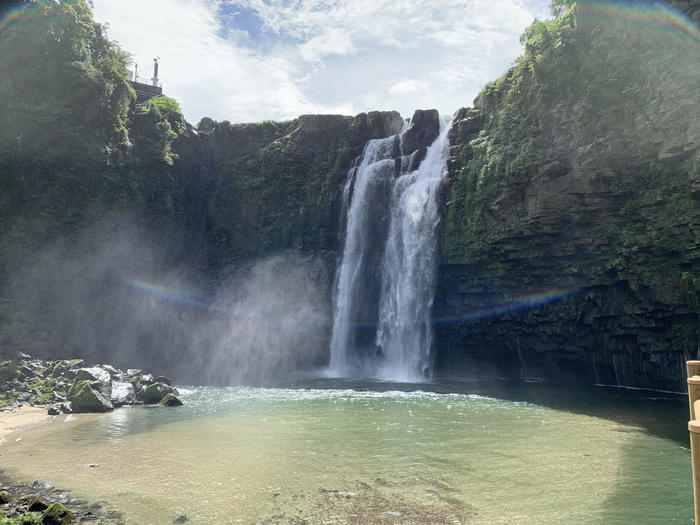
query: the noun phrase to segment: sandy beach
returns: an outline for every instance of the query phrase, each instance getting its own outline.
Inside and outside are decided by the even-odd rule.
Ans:
[[[47,408],[38,406],[21,406],[8,411],[0,411],[0,439],[13,432],[24,430],[49,421],[52,417],[47,414]]]

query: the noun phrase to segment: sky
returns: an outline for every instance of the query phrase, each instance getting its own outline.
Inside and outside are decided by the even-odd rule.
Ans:
[[[159,74],[165,94],[178,100],[188,121],[196,124],[203,116],[234,122],[255,122],[268,119],[285,120],[309,113],[355,114],[373,110],[395,110],[409,118],[415,109],[437,108],[441,114],[451,114],[462,106],[469,106],[484,84],[501,76],[522,52],[519,36],[534,19],[549,17],[548,0],[107,0],[94,0],[94,17],[108,26],[108,36],[134,57],[141,81],[148,81],[153,75],[153,58],[159,57]]]

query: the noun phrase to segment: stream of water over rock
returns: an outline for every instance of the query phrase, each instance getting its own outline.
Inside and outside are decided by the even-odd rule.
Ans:
[[[447,139],[448,123],[443,118],[439,135],[426,151],[418,150],[404,156],[403,136],[410,128],[409,124],[402,133],[383,139],[375,139],[368,142],[361,157],[350,172],[344,189],[345,233],[344,247],[336,278],[330,369],[332,375],[342,377],[364,376],[403,381],[417,381],[431,374],[430,351],[432,340],[430,319],[435,283],[437,228],[439,221],[439,196],[445,172],[449,144]]]

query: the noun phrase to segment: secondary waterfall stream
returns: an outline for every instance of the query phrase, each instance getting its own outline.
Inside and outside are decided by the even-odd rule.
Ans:
[[[432,339],[430,319],[434,291],[437,242],[436,235],[439,219],[438,198],[443,180],[449,146],[447,138],[448,122],[441,120],[439,134],[430,147],[404,155],[403,138],[412,125],[405,127],[402,133],[383,139],[370,140],[348,176],[344,190],[346,218],[344,247],[336,277],[330,371],[333,376],[367,376],[402,381],[418,381],[431,374],[430,351]]]

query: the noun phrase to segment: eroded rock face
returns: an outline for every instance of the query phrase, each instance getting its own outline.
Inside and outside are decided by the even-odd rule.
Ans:
[[[409,155],[422,148],[426,148],[431,145],[438,136],[440,131],[440,124],[438,111],[434,109],[430,110],[416,110],[413,115],[409,129],[404,133],[402,143],[403,155]]]
[[[589,36],[582,25],[561,36],[562,42],[574,35],[582,45],[549,54],[537,67],[557,72],[557,76],[531,75],[526,60],[483,91],[472,109],[461,110],[450,136],[454,143],[449,162],[450,193],[446,201],[442,243],[443,257],[433,317],[455,321],[436,326],[437,371],[442,373],[571,379],[586,382],[685,390],[684,362],[700,346],[700,280],[697,276],[700,253],[700,106],[697,102],[700,54],[655,36],[642,36],[621,21]],[[576,82],[585,87],[585,93],[565,88]],[[640,56],[633,64],[627,57]]]

